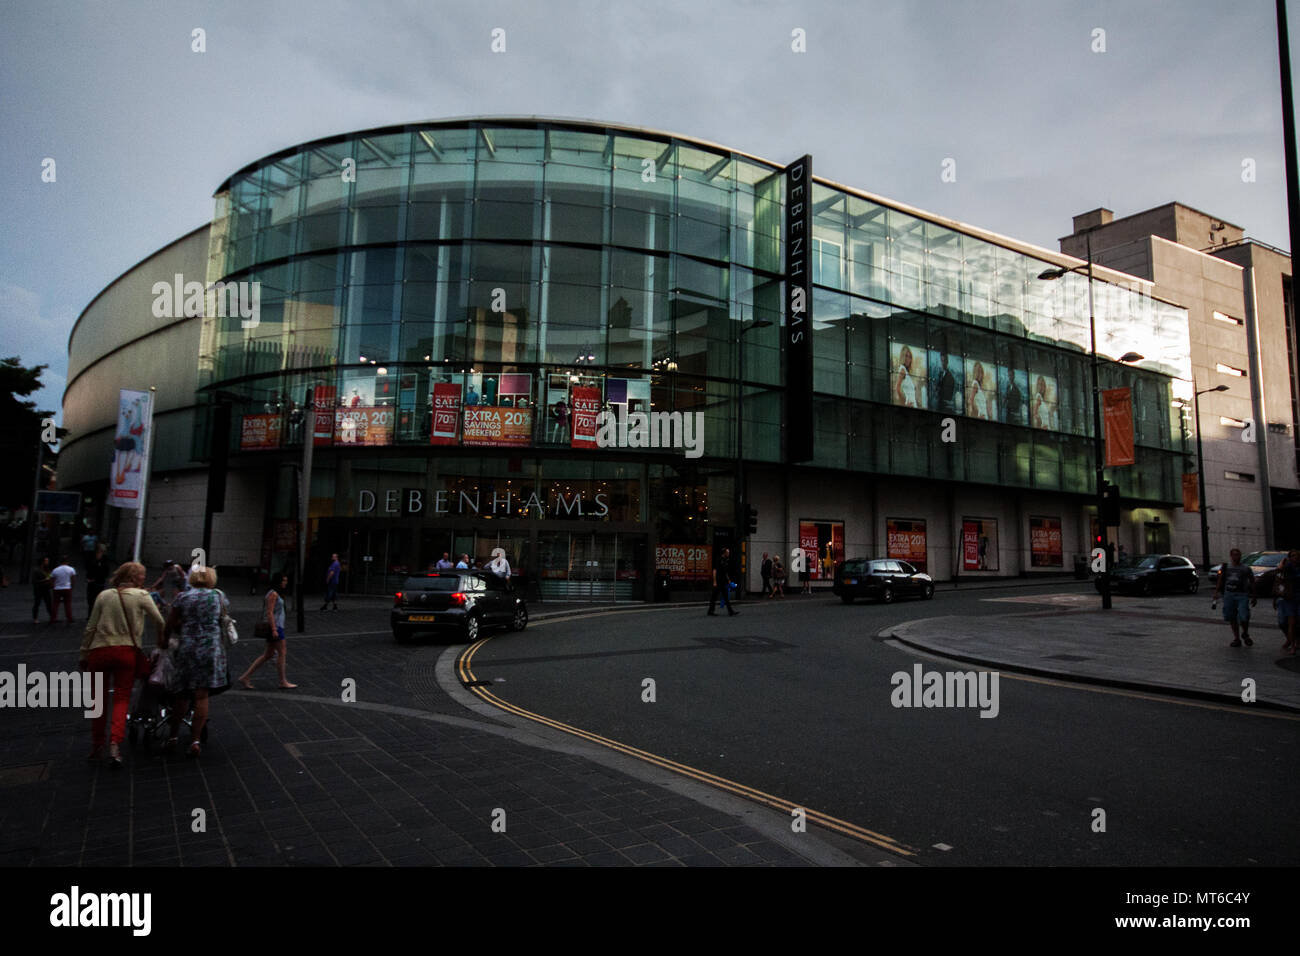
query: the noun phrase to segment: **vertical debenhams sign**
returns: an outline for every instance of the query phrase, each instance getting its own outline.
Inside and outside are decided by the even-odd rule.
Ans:
[[[786,192],[786,237],[785,272],[787,285],[784,347],[785,351],[785,458],[787,462],[803,462],[813,459],[813,412],[812,283],[811,264],[812,230],[811,156],[806,155],[785,168]]]

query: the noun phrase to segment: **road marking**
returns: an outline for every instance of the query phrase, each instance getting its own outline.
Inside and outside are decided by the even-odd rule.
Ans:
[[[468,690],[499,709],[570,734],[712,786],[722,789],[789,814],[796,809],[803,809],[807,819],[827,828],[902,856],[914,856],[914,850],[890,837],[748,786],[581,729],[524,709],[501,699],[478,686],[467,686]],[[467,649],[456,662],[464,685],[477,680],[472,670],[472,660],[477,651],[492,638],[488,637],[480,640]]]

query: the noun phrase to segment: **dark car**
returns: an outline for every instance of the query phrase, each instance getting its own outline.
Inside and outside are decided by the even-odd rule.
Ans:
[[[405,642],[420,632],[454,631],[472,643],[486,629],[503,626],[520,632],[527,626],[528,614],[522,591],[511,587],[509,581],[490,572],[453,570],[409,576],[395,596],[390,618],[394,636],[398,642]]]
[[[1146,554],[1131,557],[1114,567],[1109,575],[1111,591],[1115,592],[1148,595],[1159,592],[1179,591],[1191,594],[1198,592],[1199,578],[1195,567],[1191,560],[1180,555],[1164,554]],[[1099,578],[1095,580],[1095,587],[1100,591],[1102,583]]]
[[[933,579],[906,562],[896,559],[855,559],[842,562],[836,569],[832,590],[845,603],[851,603],[858,597],[873,598],[885,603],[890,603],[897,597],[917,597],[930,600],[934,593]]]

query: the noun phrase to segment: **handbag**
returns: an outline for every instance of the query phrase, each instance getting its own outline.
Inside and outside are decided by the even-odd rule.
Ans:
[[[153,669],[151,660],[145,653],[136,639],[130,616],[120,589],[117,593],[132,641],[136,652],[135,665],[133,675],[134,679],[148,678],[151,674]]]
[[[273,638],[270,624],[264,620],[260,620],[255,626],[254,635],[259,639],[269,641]]]
[[[222,634],[228,645],[233,645],[237,643],[239,639],[238,633],[235,626],[236,621],[232,618],[223,610],[220,614],[220,622]],[[224,594],[219,593],[219,600],[224,599]]]

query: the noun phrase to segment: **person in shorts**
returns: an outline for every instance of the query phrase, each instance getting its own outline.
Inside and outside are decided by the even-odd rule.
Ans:
[[[1278,612],[1278,623],[1286,638],[1282,647],[1283,652],[1293,656],[1297,651],[1297,620],[1300,620],[1300,551],[1291,550],[1279,565],[1275,578],[1274,602]]]
[[[1215,604],[1222,598],[1224,620],[1230,624],[1233,636],[1229,646],[1240,647],[1244,642],[1246,646],[1252,646],[1253,642],[1249,635],[1250,608],[1255,604],[1254,585],[1254,576],[1250,567],[1241,564],[1241,550],[1234,548],[1230,552],[1229,561],[1221,567],[1213,598]]]

